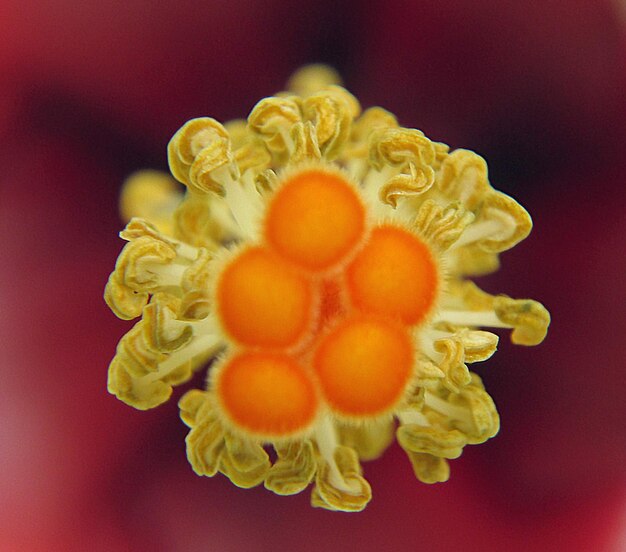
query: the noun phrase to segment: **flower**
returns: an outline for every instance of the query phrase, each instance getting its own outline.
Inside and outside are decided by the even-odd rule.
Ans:
[[[499,432],[499,416],[479,377],[466,365],[486,360],[495,353],[498,336],[482,328],[510,328],[513,343],[534,346],[544,340],[550,320],[547,310],[534,300],[488,295],[468,278],[493,272],[499,265],[499,255],[524,239],[533,227],[529,215],[515,200],[491,187],[485,162],[478,154],[431,141],[418,130],[400,127],[393,115],[378,106],[362,111],[357,99],[337,84],[337,76],[326,66],[309,66],[294,74],[288,91],[259,101],[246,120],[221,124],[208,116],[188,121],[168,143],[168,160],[173,177],[187,187],[184,195],[161,173],[142,173],[127,180],[122,196],[123,213],[131,219],[120,236],[127,241],[105,288],[105,301],[120,319],[140,319],[121,340],[109,369],[108,390],[136,409],[151,409],[169,400],[174,386],[186,383],[211,360],[206,390],[189,390],[179,401],[182,421],[191,429],[186,439],[188,460],[198,475],[224,474],[240,487],[264,486],[278,494],[298,494],[313,482],[312,505],[331,510],[360,511],[372,498],[359,461],[380,457],[395,435],[421,481],[431,484],[449,479],[448,459],[459,457],[465,445],[482,443]]]

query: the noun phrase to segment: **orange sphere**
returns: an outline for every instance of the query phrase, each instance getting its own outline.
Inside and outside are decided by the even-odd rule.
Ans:
[[[357,191],[341,173],[320,168],[311,168],[287,176],[283,182],[279,184],[275,195],[269,204],[265,222],[265,236],[269,245],[286,259],[308,270],[318,271],[327,269],[340,262],[361,240],[365,226],[365,210]]]
[[[295,360],[283,354],[257,351],[241,353],[229,359],[217,371],[215,381],[215,391],[227,418],[237,427],[256,436],[270,438],[286,437],[305,429],[313,422],[317,412],[318,400],[312,380]]]
[[[411,378],[414,357],[412,340],[406,329],[395,322],[380,318],[363,315],[357,315],[346,319],[322,338],[315,353],[313,365],[321,387],[323,396],[334,412],[350,417],[364,417],[380,415],[392,409],[402,396]]]

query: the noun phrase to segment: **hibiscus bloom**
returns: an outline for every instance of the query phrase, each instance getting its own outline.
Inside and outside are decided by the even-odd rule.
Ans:
[[[364,549],[464,548],[491,549],[603,549],[612,545],[623,510],[624,407],[616,385],[624,366],[618,336],[624,327],[621,305],[624,239],[620,158],[615,155],[623,127],[623,62],[618,21],[611,4],[585,2],[521,13],[485,2],[468,9],[449,2],[445,11],[413,13],[391,3],[371,13],[349,12],[351,24],[331,32],[323,3],[305,17],[278,2],[219,10],[135,4],[122,8],[105,3],[85,9],[66,4],[54,8],[6,3],[0,57],[3,76],[1,230],[6,262],[0,270],[3,344],[7,355],[3,364],[3,546],[9,549],[199,549],[339,548],[348,541]],[[104,374],[116,342],[126,330],[98,300],[102,281],[120,251],[116,240],[118,185],[132,170],[147,166],[162,168],[166,141],[184,121],[202,112],[226,120],[244,113],[258,99],[279,89],[293,68],[314,57],[336,64],[364,105],[386,105],[407,125],[418,126],[435,139],[479,150],[490,163],[492,180],[506,192],[519,197],[533,215],[536,231],[523,245],[504,257],[501,273],[483,284],[491,290],[537,298],[549,306],[555,321],[551,336],[539,349],[509,351],[502,338],[499,354],[481,374],[499,409],[505,430],[486,444],[466,452],[445,486],[420,487],[398,448],[364,467],[377,498],[355,518],[310,509],[306,497],[279,499],[261,490],[242,492],[217,478],[202,481],[189,468],[181,445],[186,433],[174,404],[149,413],[133,413],[104,392]],[[206,55],[207,42],[222,45],[215,56]],[[393,52],[389,29],[401,40]]]

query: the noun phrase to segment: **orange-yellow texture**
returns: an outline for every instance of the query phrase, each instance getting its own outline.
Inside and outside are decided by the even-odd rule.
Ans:
[[[274,348],[291,346],[304,336],[310,325],[313,312],[314,295],[312,281],[264,247],[254,247],[242,251],[229,262],[223,270],[218,280],[216,300],[220,320],[225,330],[235,341],[245,345]]]
[[[280,255],[304,268],[315,271],[328,269],[339,262],[352,249],[357,245],[363,234],[365,226],[365,212],[364,207],[354,187],[338,172],[317,168],[313,168],[288,175],[279,187],[268,208],[265,221],[265,234],[268,244],[276,250]]]
[[[410,379],[413,363],[413,344],[406,329],[392,322],[381,318],[362,315],[356,315],[345,319],[322,338],[314,356],[314,369],[319,381],[324,399],[328,402],[334,412],[347,416],[375,416],[390,410],[402,396]]]
[[[351,300],[357,308],[396,318],[407,324],[413,325],[423,321],[430,312],[434,303],[439,285],[438,269],[430,249],[423,241],[409,231],[394,226],[384,225],[374,229],[367,243],[347,269],[347,284]]]
[[[271,438],[288,436],[305,428],[313,422],[317,411],[318,401],[313,383],[297,362],[289,356],[278,353],[256,351],[241,353],[229,359],[220,368],[215,379],[215,387],[226,416],[238,427],[261,437]]]

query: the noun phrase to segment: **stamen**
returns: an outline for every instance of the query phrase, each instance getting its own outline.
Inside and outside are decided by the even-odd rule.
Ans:
[[[425,404],[429,407],[438,412],[459,421],[466,421],[470,418],[470,414],[468,410],[462,407],[453,405],[430,392],[426,391],[425,394]]]
[[[268,207],[265,224],[265,235],[270,246],[274,248],[280,255],[304,268],[315,271],[328,269],[342,260],[359,242],[363,234],[365,226],[365,211],[357,192],[341,173],[321,168],[313,168],[287,175],[282,184],[278,183],[278,190]]]
[[[458,240],[451,246],[450,251],[456,250],[456,249],[481,240],[509,229],[499,219],[492,219],[475,223],[468,226]],[[512,234],[514,229],[513,225],[510,234]]]
[[[225,195],[224,200],[228,206],[234,218],[241,230],[242,238],[255,238],[258,234],[259,224],[262,217],[263,203],[254,183],[253,178],[250,173],[245,174],[241,179],[241,181],[233,180],[230,175],[225,169],[221,169],[220,173],[227,182],[225,182],[224,189]]]
[[[357,308],[396,318],[408,324],[416,324],[423,321],[431,311],[440,285],[438,271],[431,251],[425,243],[409,231],[394,226],[381,226],[374,229],[368,243],[357,255],[347,270],[347,280],[350,297]]]
[[[337,431],[330,417],[326,415],[321,418],[316,427],[315,432],[315,438],[320,454],[329,467],[329,477],[331,485],[341,491],[350,494],[355,493],[359,489],[351,487],[342,475],[335,459],[335,452],[339,444]]]
[[[222,344],[221,339],[216,335],[203,335],[193,338],[189,345],[180,350],[170,354],[165,360],[159,363],[157,372],[150,373],[140,380],[140,382],[149,382],[164,378],[168,373],[185,363],[197,357],[204,357],[208,358],[213,355]]]
[[[413,409],[408,409],[397,412],[397,416],[401,424],[406,425],[416,425],[428,427],[430,424],[427,417],[423,414]]]
[[[134,216],[151,221],[161,232],[171,235],[173,231],[172,216],[179,203],[182,201],[183,195],[179,190],[174,180],[168,175],[159,171],[145,170],[131,174],[125,181],[120,194],[120,214],[123,220],[130,221]]]
[[[143,263],[143,267],[147,273],[156,276],[159,287],[163,288],[170,287],[180,287],[184,272],[188,269],[188,265],[173,263],[166,265],[158,261],[152,262],[146,258],[146,259]]]
[[[457,310],[441,310],[438,315],[438,319],[456,325],[463,326],[478,327],[509,328],[512,326],[501,321],[494,311],[479,311]]]
[[[313,384],[302,367],[293,359],[283,354],[264,352],[244,352],[227,360],[216,373],[214,381],[216,393],[228,419],[239,429],[263,438],[278,438],[287,437],[305,430],[313,421],[317,413],[318,401]]]

